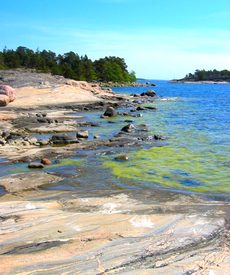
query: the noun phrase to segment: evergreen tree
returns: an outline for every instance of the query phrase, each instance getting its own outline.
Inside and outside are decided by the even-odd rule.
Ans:
[[[57,56],[54,52],[45,50],[39,51],[37,48],[36,52],[24,46],[20,46],[15,50],[9,50],[5,48],[0,54],[0,69],[23,68],[30,68],[35,69],[39,72],[42,72],[62,75],[67,78],[71,78],[77,80],[81,80],[92,81],[97,80],[101,81],[122,82],[136,81],[135,72],[128,72],[126,63],[123,58],[112,56],[93,61],[86,55],[79,57],[80,56],[72,51]]]

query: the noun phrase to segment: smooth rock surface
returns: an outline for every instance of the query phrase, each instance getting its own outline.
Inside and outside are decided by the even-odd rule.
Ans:
[[[151,192],[149,190],[136,192],[117,192],[105,194],[83,194],[58,191],[52,191],[40,193],[34,191],[22,193],[23,197],[5,196],[0,198],[1,215],[0,220],[0,264],[2,274],[64,274],[218,274],[229,274],[230,266],[229,225],[225,218],[229,207],[228,203],[208,203],[181,195],[172,194],[171,198],[163,195],[158,196],[158,191]],[[32,199],[36,195],[36,200]]]
[[[18,174],[2,177],[0,179],[0,185],[4,187],[6,191],[11,193],[14,192],[18,192],[31,189],[36,188],[40,186],[57,182],[61,180],[63,178],[43,172],[31,172],[29,173],[24,173]]]

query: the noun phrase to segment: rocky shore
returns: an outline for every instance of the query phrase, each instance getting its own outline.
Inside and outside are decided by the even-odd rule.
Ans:
[[[113,93],[110,87],[102,88],[99,84],[82,82],[49,75],[18,71],[0,72],[1,84],[11,85],[16,91],[16,99],[7,106],[0,109],[0,192],[0,258],[1,274],[175,274],[219,274],[230,271],[230,241],[229,202],[206,200],[200,196],[189,194],[181,194],[166,190],[138,190],[115,188],[115,183],[105,175],[104,179],[98,164],[94,162],[97,156],[109,156],[120,162],[129,161],[128,151],[155,146],[164,146],[168,138],[150,131],[144,121],[145,114],[157,112],[156,101],[157,95],[147,87],[143,94],[127,96]],[[86,155],[91,159],[90,165],[78,165]],[[97,180],[103,182],[100,190],[94,184]]]
[[[153,83],[146,81],[148,82],[128,82],[124,83],[114,82],[109,82],[105,83],[101,82],[97,83],[102,87],[111,87],[109,88],[118,87],[154,87],[157,85]]]

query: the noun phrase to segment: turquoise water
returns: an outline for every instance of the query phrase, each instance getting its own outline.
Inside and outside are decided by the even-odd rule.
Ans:
[[[175,188],[181,190],[187,190],[199,192],[230,193],[230,85],[219,84],[215,85],[211,84],[174,84],[163,81],[155,81],[158,87],[153,87],[160,98],[156,103],[158,111],[153,113],[149,112],[144,115],[144,120],[148,124],[151,131],[165,135],[169,138],[168,145],[161,147],[155,147],[145,150],[133,151],[129,153],[130,160],[125,163],[113,161],[106,159],[104,165],[109,168],[116,177],[127,179],[139,182],[139,186],[148,184],[149,187],[154,186],[162,186]],[[116,88],[115,91],[124,93],[140,93],[147,88]]]

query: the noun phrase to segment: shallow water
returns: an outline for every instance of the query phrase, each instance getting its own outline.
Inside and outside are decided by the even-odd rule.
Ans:
[[[150,189],[167,189],[183,193],[196,193],[208,195],[214,198],[223,197],[230,197],[230,183],[229,179],[230,171],[230,85],[171,84],[164,81],[152,81],[158,85],[153,87],[159,96],[158,100],[150,105],[157,106],[157,111],[151,110],[141,111],[143,117],[136,118],[119,116],[115,118],[100,119],[101,112],[96,111],[76,113],[76,121],[87,121],[98,123],[100,127],[85,126],[81,128],[89,131],[89,140],[93,139],[96,134],[102,139],[109,139],[119,132],[122,127],[128,123],[124,120],[132,120],[134,124],[147,123],[149,130],[149,134],[160,134],[168,137],[167,142],[158,142],[154,147],[142,148],[100,148],[95,151],[77,151],[73,158],[55,161],[53,165],[45,167],[44,171],[62,176],[65,179],[57,184],[45,187],[45,189],[78,190],[120,190],[129,189],[133,190]],[[18,173],[31,172],[26,163],[10,164],[0,159],[0,176]],[[141,87],[137,88],[130,87],[126,88],[115,88],[115,92],[128,93],[140,93],[148,89]],[[114,161],[114,156],[123,152],[129,155],[129,161],[125,162]],[[83,118],[79,119],[80,114]]]
[[[133,152],[129,153],[130,161],[123,163],[112,161],[108,159],[104,161],[105,166],[111,168],[113,174],[120,178],[126,178],[138,181],[140,185],[144,183],[148,182],[148,186],[155,185],[160,185],[183,190],[189,190],[197,192],[230,193],[230,182],[229,178],[230,174],[230,85],[219,84],[215,85],[211,84],[173,84],[162,81],[156,81],[158,86],[153,88],[161,98],[156,104],[159,111],[153,113],[149,112],[145,114],[144,118],[151,130],[169,137],[168,145],[161,147],[154,147],[150,149]],[[147,88],[115,88],[115,92],[140,93]],[[165,98],[169,98],[168,102]]]

